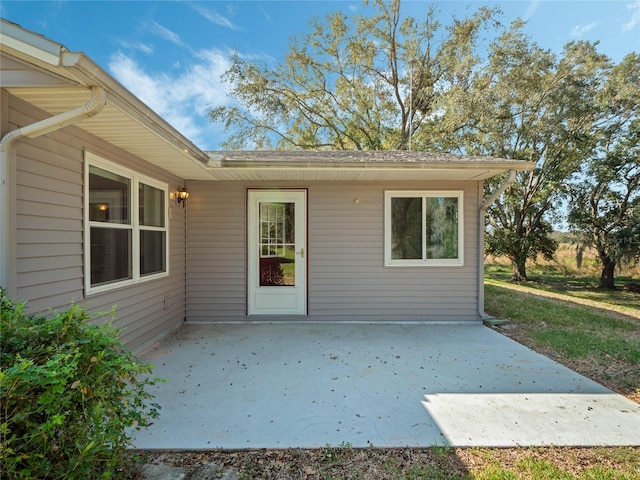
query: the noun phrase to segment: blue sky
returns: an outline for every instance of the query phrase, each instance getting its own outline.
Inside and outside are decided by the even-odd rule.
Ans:
[[[215,151],[224,137],[220,127],[209,122],[207,112],[210,107],[228,104],[227,87],[218,79],[230,64],[230,57],[234,49],[245,57],[272,62],[283,59],[291,36],[307,34],[309,18],[337,10],[354,14],[364,10],[361,0],[321,1],[312,0],[210,1],[23,1],[1,0],[0,16],[62,44],[71,51],[82,51],[202,149]],[[525,30],[542,47],[558,52],[570,40],[600,40],[600,50],[618,63],[627,53],[640,51],[640,0],[579,1],[541,0],[491,2],[465,1],[433,1],[403,0],[402,13],[420,18],[432,2],[441,10],[441,22],[448,25],[453,14],[464,17],[481,5],[498,5],[504,13],[502,20],[507,24],[517,17],[529,21]]]

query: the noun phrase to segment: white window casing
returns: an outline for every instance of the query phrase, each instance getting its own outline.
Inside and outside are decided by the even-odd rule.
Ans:
[[[84,226],[84,277],[85,291],[87,295],[103,292],[151,280],[168,276],[169,270],[168,185],[148,177],[89,152],[85,152],[84,187],[84,206],[83,210]],[[104,236],[120,234],[124,231],[129,232],[128,243],[129,259],[113,258],[113,262],[129,262],[127,276],[101,282],[92,282],[92,254],[92,229],[104,231]],[[91,205],[90,176],[91,169],[105,172],[104,178],[113,176],[114,183],[121,179],[128,181],[128,205],[123,207],[128,218],[118,218],[114,221],[96,219],[91,212],[97,206]],[[140,188],[149,192],[149,199],[155,199],[157,203],[147,206],[154,220],[150,221],[141,219],[140,208]],[[147,237],[147,247],[153,247],[154,243],[160,245],[161,252],[152,251],[153,257],[141,267],[143,247],[141,245],[143,235]],[[94,262],[111,263],[109,258],[94,259]],[[109,196],[108,192],[94,192],[94,200],[97,195]],[[151,273],[144,274],[143,268],[149,268],[156,266]]]
[[[384,265],[388,267],[458,267],[464,265],[464,202],[463,191],[457,190],[436,191],[424,190],[398,190],[394,191],[385,191],[384,206]],[[433,217],[437,214],[445,216],[439,232],[433,232],[437,225]],[[442,232],[447,227],[455,229],[440,243],[433,238],[441,238],[447,234]],[[404,202],[406,209],[404,218],[398,213]],[[407,225],[406,217],[411,217],[411,225]],[[410,245],[404,248],[400,243]],[[431,237],[427,231],[431,229]]]

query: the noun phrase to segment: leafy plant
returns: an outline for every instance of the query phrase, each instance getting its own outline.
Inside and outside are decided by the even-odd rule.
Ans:
[[[50,317],[25,314],[23,303],[14,303],[0,288],[0,326],[3,334],[0,357],[0,477],[14,479],[109,479],[122,477],[126,459],[123,451],[130,445],[130,432],[145,426],[159,415],[159,405],[149,402],[153,397],[144,389],[160,381],[150,377],[152,366],[143,364],[118,341],[119,332],[111,325],[100,326],[89,323],[90,317],[84,309],[75,305]]]

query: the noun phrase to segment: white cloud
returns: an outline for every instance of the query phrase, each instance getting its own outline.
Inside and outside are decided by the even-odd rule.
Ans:
[[[196,61],[176,73],[148,73],[132,58],[120,52],[112,56],[109,65],[109,69],[117,80],[185,136],[203,149],[213,149],[216,138],[212,138],[214,129],[207,116],[208,108],[228,104],[229,100],[227,84],[221,84],[220,77],[230,66],[229,58],[221,51],[209,50],[196,53]]]
[[[142,100],[159,113],[168,108],[165,102],[165,97],[162,91],[164,83],[166,79],[166,75],[154,76],[152,77],[143,71],[132,58],[120,52],[118,52],[111,57],[109,64],[110,71],[114,74],[115,78]]]
[[[581,37],[590,31],[598,25],[597,22],[593,22],[586,25],[578,25],[573,27],[569,34],[571,37],[575,37],[577,38]]]
[[[185,46],[181,39],[179,35],[163,26],[152,20],[151,20],[149,24],[149,28],[151,32],[162,37],[170,42],[180,46]]]
[[[154,50],[153,46],[142,42],[131,42],[124,40],[118,40],[117,43],[121,46],[128,49],[132,49],[140,51],[146,54],[153,54]]]
[[[640,0],[636,0],[635,2],[627,4],[627,9],[631,11],[631,17],[629,21],[622,26],[622,31],[628,31],[632,29],[640,23]]]
[[[241,29],[228,19],[214,10],[208,9],[198,4],[194,4],[193,7],[198,13],[211,23],[234,30],[239,30]]]

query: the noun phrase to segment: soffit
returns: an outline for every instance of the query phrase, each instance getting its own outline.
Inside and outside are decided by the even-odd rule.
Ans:
[[[107,104],[99,114],[79,122],[75,126],[182,178],[193,178],[206,179],[210,177],[188,151],[184,151],[157,132],[147,127],[127,112],[120,108],[107,91]],[[91,92],[87,88],[79,86],[66,86],[64,87],[37,87],[33,88],[17,87],[7,88],[9,93],[51,115],[63,113],[86,103],[91,97]]]
[[[471,181],[483,180],[510,170],[532,170],[535,164],[520,161],[476,156],[462,156],[445,153],[433,153],[409,151],[247,151],[208,152],[210,158],[208,171],[216,180],[239,181],[276,181],[280,180],[297,181],[406,181],[412,180]]]
[[[482,157],[469,157],[421,152],[391,151],[307,151],[209,152],[210,161],[206,166],[187,150],[183,150],[124,110],[107,94],[107,104],[101,112],[93,117],[78,122],[76,126],[182,178],[196,180],[235,181],[406,181],[414,180],[471,181],[483,180],[510,170],[529,170],[530,163]],[[9,93],[51,115],[62,113],[89,102],[92,93],[86,87],[69,85],[64,86],[42,87],[8,87]]]
[[[495,171],[485,169],[471,170],[461,170],[453,168],[445,169],[428,169],[412,170],[403,168],[389,169],[363,168],[359,169],[353,168],[271,168],[245,168],[220,167],[208,170],[213,180],[223,181],[345,181],[426,181],[430,180],[449,181],[456,181],[483,180],[504,172],[507,170]]]

